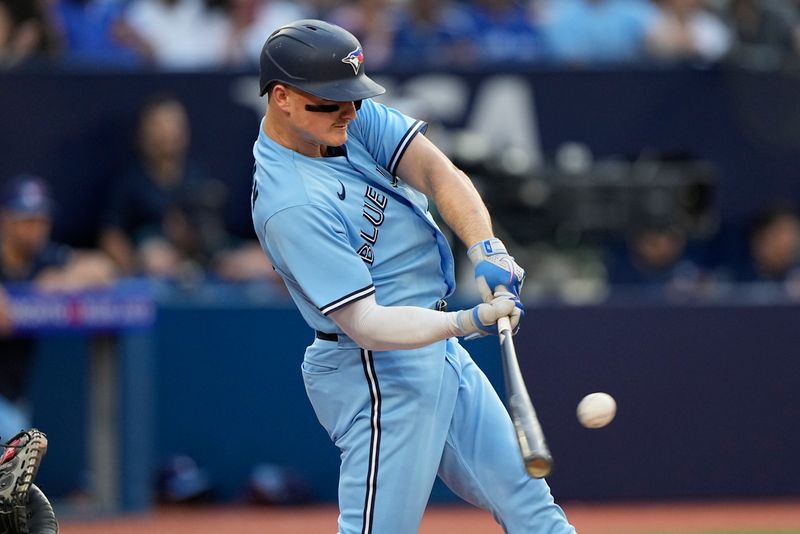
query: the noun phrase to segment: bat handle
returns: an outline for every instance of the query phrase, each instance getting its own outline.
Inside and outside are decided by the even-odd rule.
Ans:
[[[498,333],[502,334],[505,331],[511,332],[510,318],[507,316],[503,316],[505,317],[500,317],[497,321]]]

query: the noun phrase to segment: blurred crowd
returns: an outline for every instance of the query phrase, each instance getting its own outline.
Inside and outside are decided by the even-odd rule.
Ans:
[[[154,94],[139,111],[134,161],[110,183],[100,216],[96,242],[92,248],[77,250],[52,238],[59,200],[52,198],[47,180],[34,175],[19,175],[0,182],[0,340],[13,329],[4,287],[31,282],[42,292],[74,291],[106,286],[122,278],[144,278],[167,290],[166,296],[201,295],[203,288],[243,288],[260,301],[286,299],[285,288],[253,236],[241,236],[230,230],[225,223],[226,184],[207,175],[202,162],[189,155],[189,118],[181,101],[167,94]],[[741,298],[764,302],[800,300],[800,210],[792,199],[776,199],[734,225],[722,221],[713,203],[692,215],[659,193],[659,205],[654,210],[651,197],[632,197],[622,190],[618,194],[634,204],[632,213],[612,228],[603,220],[600,231],[589,226],[576,230],[573,211],[579,210],[593,219],[600,202],[622,211],[629,209],[603,195],[594,199],[590,183],[554,204],[570,203],[568,212],[554,210],[550,220],[540,220],[531,208],[500,200],[496,193],[503,190],[519,204],[525,196],[491,171],[484,173],[480,166],[467,170],[488,202],[492,203],[495,229],[528,272],[522,295],[530,302],[551,301],[579,304],[604,302],[610,299],[646,296],[684,301],[708,301]],[[471,265],[462,252],[455,257],[459,284],[455,299],[475,299]],[[542,170],[526,175],[522,187],[531,186]],[[556,181],[569,176],[569,170],[561,169]],[[452,238],[456,251],[464,246]]]
[[[97,66],[184,69],[248,68],[256,65],[264,38],[279,25],[300,18],[323,18],[347,28],[362,40],[372,69],[391,64],[393,68],[483,68],[488,65],[560,64],[578,67],[649,62],[733,63],[759,69],[794,68],[800,56],[800,3],[796,0],[449,0],[169,0],[0,0],[0,68],[39,61]]]
[[[760,69],[792,68],[800,57],[800,0],[507,0],[351,0],[347,2],[267,0],[0,0],[0,66],[69,65],[166,69],[257,68],[259,52],[266,35],[285,22],[304,17],[321,17],[342,25],[360,37],[372,67],[476,68],[553,64],[580,67],[674,61],[704,64],[725,61]],[[156,95],[140,109],[131,167],[112,180],[99,221],[96,247],[110,258],[118,277],[143,276],[186,284],[211,280],[228,282],[259,281],[281,287],[255,240],[233,235],[225,225],[226,184],[209,176],[201,162],[190,157],[190,123],[184,104],[170,95]],[[722,262],[707,252],[720,246],[707,240],[698,248],[681,225],[646,221],[618,243],[604,243],[600,250],[580,246],[578,254],[562,254],[541,243],[520,243],[519,252],[530,266],[528,292],[535,294],[603,298],[609,286],[644,285],[690,294],[708,294],[727,282],[794,280],[800,238],[796,215],[789,206],[767,210],[751,232],[739,232],[737,244],[750,240],[751,248],[731,251]]]
[[[324,18],[345,27],[360,37],[369,57],[369,67],[473,69],[556,64],[570,68],[625,64],[685,62],[701,65],[724,61],[759,69],[795,68],[800,57],[800,0],[355,0],[334,2],[327,0],[0,0],[0,67],[69,66],[174,70],[196,70],[233,68],[256,69],[264,37],[283,23],[303,17]],[[97,233],[97,248],[111,260],[115,277],[143,276],[184,284],[212,279],[227,282],[258,281],[281,287],[254,239],[233,235],[225,225],[226,184],[209,176],[201,162],[190,157],[191,129],[184,104],[170,95],[156,95],[140,109],[132,166],[111,181]],[[655,287],[675,286],[691,295],[700,287],[719,287],[706,282],[794,281],[800,238],[797,217],[791,206],[769,207],[748,235],[739,234],[738,243],[750,242],[733,261],[707,260],[714,243],[703,243],[703,254],[693,254],[693,242],[680,225],[649,221],[629,230],[629,236],[586,255],[583,247],[577,258],[554,252],[541,243],[521,243],[519,251],[531,266],[528,292],[539,294],[568,285],[568,294],[602,296],[609,286],[645,284]],[[30,269],[17,278],[35,278]],[[59,177],[40,177],[43,184]],[[20,179],[0,176],[1,182]]]
[[[527,302],[556,302],[570,304],[589,304],[645,300],[701,303],[733,301],[757,303],[800,302],[800,210],[796,199],[775,197],[735,220],[724,219],[714,201],[699,213],[687,213],[679,204],[685,201],[688,190],[668,192],[663,185],[654,184],[651,193],[630,191],[629,177],[620,173],[618,190],[606,184],[586,184],[566,195],[554,191],[540,193],[552,197],[550,205],[569,203],[568,209],[550,208],[549,220],[536,214],[538,209],[525,205],[524,189],[536,187],[542,170],[538,170],[525,177],[521,187],[515,188],[507,182],[496,184],[497,174],[474,172],[480,188],[486,191],[507,188],[517,201],[501,202],[492,192],[487,195],[493,200],[495,233],[503,239],[528,272],[522,294]],[[459,290],[470,291],[472,273],[468,265],[459,262]],[[571,176],[562,169],[549,186],[557,188],[558,180],[569,182]],[[589,169],[588,176],[596,178],[600,171]]]
[[[650,297],[680,302],[711,302],[731,299],[763,304],[790,301],[800,301],[800,213],[791,202],[778,201],[757,211],[752,217],[736,228],[720,227],[708,235],[698,236],[679,223],[659,218],[642,220],[630,227],[620,239],[597,246],[577,247],[568,254],[550,252],[541,256],[556,264],[557,275],[544,276],[535,270],[532,279],[538,291],[548,297],[576,303],[599,302],[615,299]],[[540,268],[548,266],[546,262],[533,264]]]
[[[233,233],[226,223],[224,211],[227,198],[227,184],[210,176],[203,163],[190,155],[191,127],[186,107],[178,98],[169,94],[155,93],[145,101],[138,114],[130,165],[109,183],[101,210],[93,249],[109,263],[101,282],[107,282],[111,278],[144,277],[179,287],[195,287],[204,282],[255,282],[277,287],[277,278],[254,236]],[[84,282],[95,282],[95,276],[76,276],[71,282],[42,284],[40,272],[50,273],[68,263],[65,259],[53,264],[51,250],[55,246],[68,250],[64,244],[55,245],[51,240],[53,227],[59,223],[58,206],[69,199],[53,199],[49,183],[59,177],[42,177],[24,174],[0,180],[4,192],[0,204],[0,297],[4,284],[35,281],[41,289],[61,291],[81,288]],[[0,299],[0,334],[3,326],[3,307]],[[18,266],[13,270],[8,262],[16,258]],[[62,251],[63,258],[72,256]]]

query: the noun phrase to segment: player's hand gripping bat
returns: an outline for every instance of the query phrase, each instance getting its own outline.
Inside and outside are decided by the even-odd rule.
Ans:
[[[498,320],[497,324],[502,356],[502,361],[505,378],[507,405],[515,430],[521,453],[527,471],[533,478],[544,478],[551,472],[553,463],[552,457],[545,440],[543,432],[530,398],[521,373],[512,337],[512,332],[509,319],[504,317]]]

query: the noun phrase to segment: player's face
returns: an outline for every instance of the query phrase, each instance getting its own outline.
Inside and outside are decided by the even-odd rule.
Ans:
[[[356,104],[352,102],[339,102],[323,99],[294,88],[289,88],[290,105],[293,127],[303,146],[300,152],[309,155],[320,155],[320,150],[328,146],[341,146],[347,141],[347,126],[356,116]]]

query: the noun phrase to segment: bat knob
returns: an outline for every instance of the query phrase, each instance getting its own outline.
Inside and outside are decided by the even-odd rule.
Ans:
[[[542,458],[535,458],[526,461],[526,471],[533,477],[539,479],[543,478],[549,475],[552,469],[552,463],[546,459]]]

